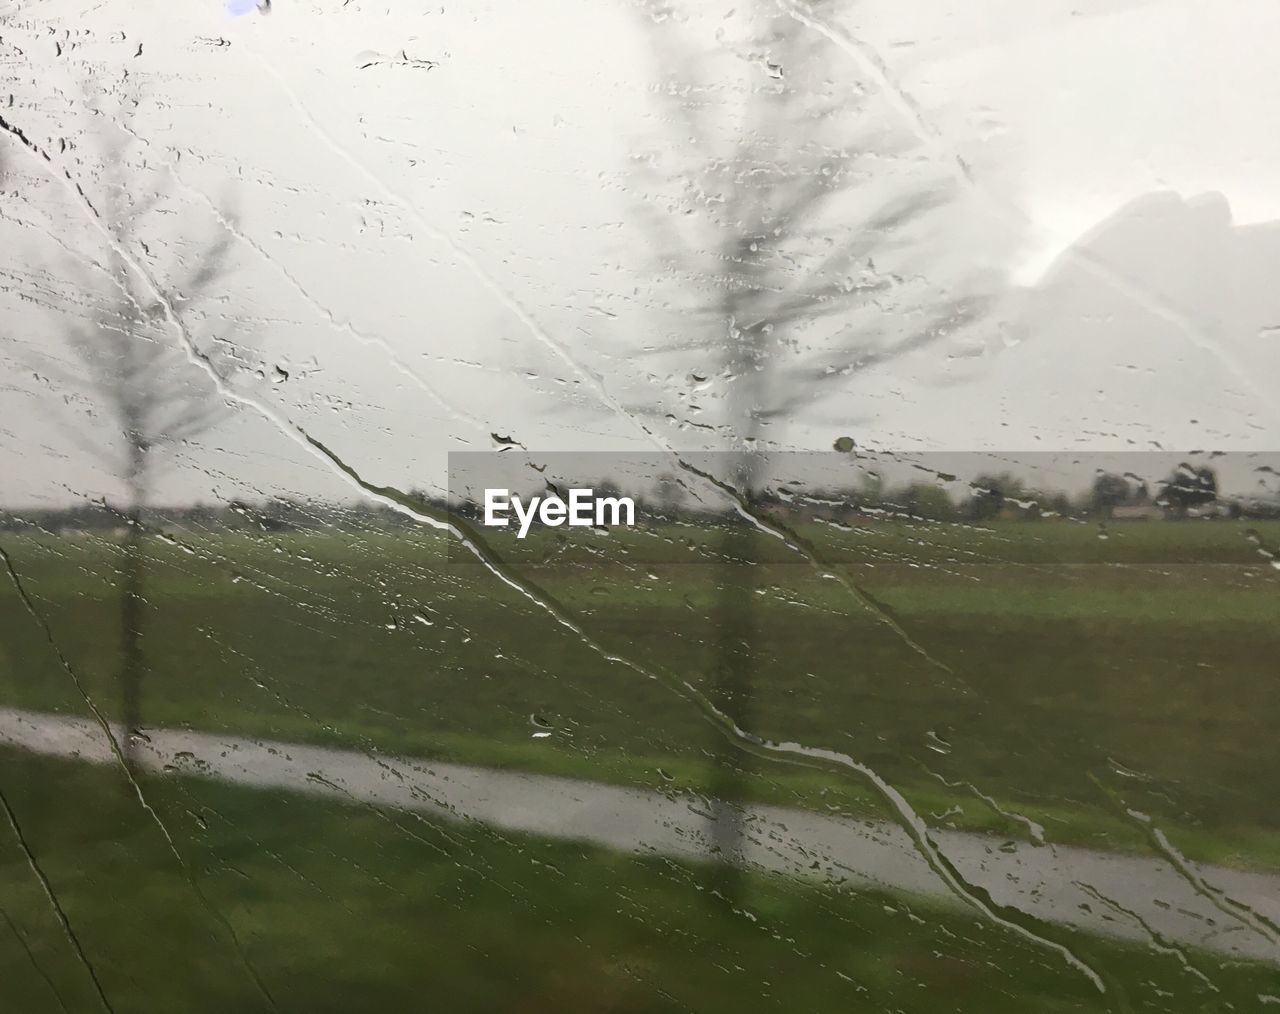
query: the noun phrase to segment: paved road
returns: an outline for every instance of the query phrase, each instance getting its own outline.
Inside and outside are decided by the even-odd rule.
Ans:
[[[715,820],[702,799],[549,776],[174,729],[150,729],[138,752],[138,762],[155,771],[412,810],[449,820],[473,821],[504,830],[593,843],[624,851],[706,861],[714,854]],[[935,831],[932,840],[967,883],[985,889],[996,903],[1041,919],[1117,937],[1154,942],[1163,948],[1189,946],[1228,955],[1280,962],[1280,875],[1185,864],[1172,858],[1128,856],[1074,847],[1013,843],[969,832]],[[845,819],[793,808],[754,805],[746,810],[743,861],[762,869],[795,875],[838,877],[867,885],[954,897],[942,878],[931,869],[904,830],[891,823]],[[33,752],[99,763],[114,762],[111,748],[99,725],[89,720],[0,708],[0,742]]]

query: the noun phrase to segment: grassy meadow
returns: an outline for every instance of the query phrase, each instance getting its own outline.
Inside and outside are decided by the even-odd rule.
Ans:
[[[823,569],[767,536],[753,536],[750,564],[726,558],[722,536],[693,526],[572,540],[550,534],[498,546],[515,579],[535,589],[527,595],[445,548],[444,537],[429,531],[151,537],[146,542],[143,722],[369,748],[659,787],[707,788],[725,757],[724,735],[687,693],[684,683],[716,700],[715,669],[725,650],[718,633],[731,626],[749,641],[748,693],[721,703],[741,726],[766,738],[832,748],[870,765],[906,793],[918,810],[959,826],[1019,831],[964,784],[1045,825],[1049,839],[1116,848],[1145,848],[1145,833],[1125,812],[1132,808],[1159,818],[1189,855],[1224,862],[1276,865],[1280,790],[1280,696],[1272,690],[1280,640],[1280,574],[1257,550],[1280,535],[1243,522],[1115,524],[1106,539],[1091,525],[1013,522],[983,530],[957,525],[886,525],[853,533],[819,525],[800,533]],[[85,689],[108,715],[118,712],[120,547],[95,536],[9,538],[5,545],[20,578]],[[0,654],[0,704],[84,713],[79,693],[7,581]],[[782,763],[738,750],[741,790],[749,797],[864,813],[879,808],[878,794],[847,772]],[[579,629],[559,623],[529,595],[550,599]],[[608,660],[599,650],[637,662],[644,672]]]
[[[462,558],[431,530],[148,535],[145,545],[143,723],[319,743],[561,774],[657,789],[685,789],[889,820],[893,815],[872,784],[837,764],[776,755],[727,735],[708,703],[760,738],[836,750],[877,771],[931,824],[1026,840],[1029,818],[1049,841],[1153,855],[1152,826],[1191,859],[1280,870],[1280,693],[1280,573],[1259,550],[1280,543],[1280,526],[1221,520],[1097,525],[1062,523],[804,525],[800,554],[769,535],[678,524],[642,532],[543,534],[495,544],[507,581]],[[266,1003],[228,938],[229,924],[281,1010],[430,1009],[433,994],[457,1010],[871,1009],[991,1011],[1252,1009],[1267,974],[1240,964],[1213,972],[1221,996],[1203,989],[1176,955],[1080,937],[1074,944],[1113,976],[1107,998],[1020,938],[923,901],[752,874],[746,902],[725,907],[696,867],[428,822],[422,819],[180,779],[148,780],[148,792],[188,867],[185,875],[116,773],[0,751],[0,787],[93,956],[117,1010],[247,1010]],[[7,534],[0,541],[58,652],[8,580],[0,583],[0,705],[84,715],[87,707],[57,653],[106,715],[119,715],[121,542],[108,536]],[[2,827],[6,972],[35,1009],[60,1009],[43,972],[68,994],[67,1010],[95,1004],[13,838]],[[208,897],[194,902],[189,875]]]
[[[448,1011],[577,1012],[903,1011],[912,1014],[1062,1014],[1066,1012],[1255,1010],[1274,990],[1275,968],[1175,948],[1155,949],[1057,928],[1042,931],[1098,972],[1107,990],[1103,994],[1056,954],[966,911],[926,899],[750,873],[734,904],[717,895],[707,868],[663,859],[620,855],[583,845],[492,833],[475,825],[440,824],[418,817],[179,778],[143,779],[142,789],[184,860],[181,866],[117,770],[0,752],[6,798],[87,960],[81,962],[11,834],[0,837],[0,965],[7,1008],[26,1012],[106,1009],[142,1014],[250,1012]]]

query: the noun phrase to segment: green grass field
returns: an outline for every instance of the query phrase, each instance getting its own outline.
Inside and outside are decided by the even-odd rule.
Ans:
[[[1274,690],[1280,635],[1280,574],[1257,549],[1280,541],[1278,527],[1218,521],[1097,526],[1066,524],[811,526],[800,532],[818,567],[767,536],[731,536],[695,526],[498,544],[516,588],[457,556],[431,531],[158,536],[146,538],[143,722],[420,755],[664,789],[692,789],[889,820],[894,816],[871,784],[836,764],[788,762],[728,737],[704,706],[709,699],[754,735],[840,751],[876,770],[931,824],[1026,838],[1019,814],[1042,824],[1047,840],[1152,855],[1151,822],[1192,859],[1280,869],[1280,697]],[[1082,937],[1073,944],[1108,970],[1114,988],[1105,1000],[1043,952],[995,928],[914,900],[752,875],[746,913],[725,910],[698,868],[428,823],[421,818],[169,779],[147,788],[194,876],[285,1010],[425,1009],[434,995],[456,1010],[870,1009],[987,1011],[1252,1009],[1269,973],[1204,960],[1224,994],[1210,996],[1175,956]],[[117,774],[2,752],[0,783],[72,922],[84,934],[117,1010],[250,1010],[259,1002],[221,923],[207,912]],[[97,536],[0,536],[0,541],[58,651],[7,580],[0,587],[0,706],[87,714],[60,652],[97,706],[114,718],[120,711],[120,544]],[[32,1010],[59,1009],[42,972],[69,995],[68,1010],[93,1009],[93,999],[11,835],[5,834],[6,973]],[[745,660],[728,683],[715,677],[727,655]],[[578,630],[557,622],[535,599],[551,602]]]
[[[187,779],[143,780],[144,795],[166,826],[186,867],[180,866],[117,770],[0,753],[7,800],[103,992],[115,1010],[145,1014],[275,1010],[313,1014],[354,1011],[596,1012],[893,1010],[918,1014],[1254,1010],[1274,989],[1275,969],[1187,951],[1160,951],[1053,928],[1045,930],[1103,976],[1105,995],[1049,951],[963,911],[918,898],[750,874],[732,907],[717,896],[710,867],[613,854],[582,845],[500,835],[478,828]],[[11,834],[0,845],[0,966],[8,1010],[102,1010],[95,988]]]
[[[147,540],[143,721],[495,764],[654,787],[723,788],[725,760],[738,769],[729,787],[753,798],[864,813],[885,813],[876,792],[846,771],[777,762],[734,748],[686,692],[685,683],[713,698],[725,586],[738,586],[734,620],[750,632],[750,694],[724,704],[742,727],[766,737],[840,750],[878,770],[924,815],[943,823],[1026,835],[965,785],[1044,825],[1051,840],[1122,849],[1147,849],[1147,831],[1125,811],[1149,813],[1189,855],[1210,861],[1279,866],[1280,696],[1272,690],[1280,640],[1280,573],[1259,556],[1244,523],[1118,524],[1105,541],[1087,525],[1011,523],[992,529],[895,525],[853,534],[820,527],[802,533],[852,588],[819,572],[770,538],[754,540],[755,565],[704,562],[717,535],[686,527],[583,543],[544,537],[501,546],[514,575],[558,603],[601,648],[639,663],[648,675],[608,660],[525,596],[477,566],[447,559],[443,537],[428,532],[205,536]],[[81,536],[5,539],[20,578],[88,692],[107,714],[118,713],[120,549],[112,542]],[[78,693],[9,582],[1,593],[0,704],[85,712]]]

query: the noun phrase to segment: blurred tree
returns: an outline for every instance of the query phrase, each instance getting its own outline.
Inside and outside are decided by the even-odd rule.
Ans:
[[[892,502],[902,511],[911,516],[931,520],[948,520],[955,517],[956,509],[946,490],[933,483],[918,482],[910,484],[892,498]]]
[[[593,491],[592,504],[593,516],[597,516],[598,504],[604,500],[617,500],[625,495],[619,485],[607,477],[594,483],[591,487]],[[611,511],[605,517],[611,516]]]
[[[674,300],[681,320],[679,341],[646,349],[649,355],[693,357],[699,404],[721,403],[717,428],[738,447],[751,446],[765,427],[840,389],[842,381],[944,339],[981,318],[988,302],[981,296],[945,294],[924,279],[919,253],[926,217],[956,196],[954,178],[922,175],[914,134],[897,136],[869,112],[870,90],[849,75],[848,66],[829,39],[772,3],[747,4],[729,12],[742,30],[716,29],[717,53],[696,46],[701,6],[656,2],[645,8],[659,64],[666,74],[664,99],[676,143],[637,159],[648,194],[643,207],[665,280],[685,295]],[[821,0],[806,6],[821,17],[832,17],[844,4]],[[669,407],[640,406],[637,412],[673,416]]]
[[[923,217],[952,198],[953,181],[920,183],[914,137],[893,138],[867,116],[867,88],[851,78],[829,39],[773,3],[758,1],[720,11],[657,0],[643,9],[657,59],[665,72],[664,95],[673,144],[637,159],[649,191],[644,206],[665,281],[681,294],[669,305],[679,314],[679,340],[647,350],[673,363],[686,356],[690,369],[674,369],[694,386],[675,392],[681,406],[644,404],[633,410],[686,423],[673,409],[699,415],[698,430],[714,432],[728,451],[719,477],[735,489],[747,511],[756,513],[765,472],[759,453],[764,427],[791,417],[856,374],[939,341],[979,317],[985,304],[974,298],[944,297],[920,282],[921,265],[906,254]],[[755,529],[746,523],[726,524],[713,620],[717,643],[710,697],[741,727],[751,727],[755,657]],[[742,795],[745,755],[728,742],[717,740],[716,826],[723,855],[716,892],[732,901],[738,892],[736,855],[742,832],[733,800]],[[827,14],[839,4],[821,1],[809,6]],[[698,47],[702,30],[715,50]]]
[[[167,263],[159,254],[154,237],[148,244],[141,232],[167,193],[148,180],[129,185],[136,168],[130,158],[136,134],[130,125],[140,104],[137,96],[125,92],[106,129],[111,132],[104,144],[101,195],[94,203],[109,237],[104,262],[70,263],[80,293],[91,301],[88,317],[67,327],[65,338],[110,420],[110,426],[75,434],[81,444],[99,456],[124,485],[128,501],[121,563],[120,666],[123,723],[131,732],[141,725],[141,690],[145,665],[142,636],[145,609],[143,515],[168,452],[213,426],[227,409],[207,375],[191,365],[185,349],[174,339],[170,312],[187,325],[204,317],[198,304],[218,294],[218,284],[225,274],[231,231],[223,229],[209,242],[176,245]],[[128,259],[142,260],[161,288],[160,297]],[[204,352],[216,369],[226,366],[229,356],[214,346]],[[224,201],[220,214],[227,223],[235,220],[234,209]],[[124,748],[131,755],[134,740],[131,734]]]
[[[1072,513],[1072,507],[1069,496],[1064,492],[1058,491],[1047,496],[1043,501],[1046,511],[1061,517],[1069,517]]]
[[[673,474],[664,473],[656,479],[656,498],[659,510],[665,518],[671,519],[676,516],[686,497],[686,491]]]
[[[592,487],[594,494],[594,499],[598,500],[606,498],[616,498],[623,495],[620,486],[609,478],[605,478],[596,482]]]
[[[1091,507],[1094,512],[1108,518],[1112,515],[1113,509],[1117,506],[1130,502],[1133,492],[1127,479],[1123,476],[1108,472],[1100,472],[1095,478],[1092,484],[1090,496]]]
[[[880,472],[868,470],[864,474],[864,478],[860,489],[856,491],[859,503],[874,506],[882,504],[885,493],[885,481],[883,476]]]
[[[1194,466],[1183,462],[1163,482],[1161,492],[1157,502],[1167,506],[1177,517],[1185,517],[1189,511],[1216,502],[1218,487],[1216,473],[1208,466]]]
[[[970,484],[972,493],[969,503],[969,515],[972,520],[979,521],[993,520],[1001,515],[1007,500],[1019,498],[1023,495],[1023,487],[1021,481],[1008,473],[1001,473],[996,475],[985,474],[975,477]]]

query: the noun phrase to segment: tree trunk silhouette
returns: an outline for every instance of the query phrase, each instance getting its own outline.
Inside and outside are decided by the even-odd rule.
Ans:
[[[733,518],[719,545],[721,560],[716,569],[718,586],[712,618],[716,639],[711,694],[715,706],[742,728],[752,729],[757,645],[756,604],[755,530]],[[713,816],[712,835],[719,860],[714,867],[712,888],[731,906],[740,905],[744,891],[745,788],[751,772],[747,765],[751,757],[725,735],[718,735],[714,743],[710,790]],[[751,503],[750,491],[745,498]]]
[[[774,446],[784,438],[786,421],[873,368],[919,351],[965,328],[984,313],[985,300],[930,283],[914,250],[932,213],[950,202],[957,189],[949,172],[929,178],[908,173],[884,189],[863,184],[891,182],[893,163],[909,164],[916,140],[891,137],[882,130],[865,87],[832,70],[839,47],[788,8],[758,0],[699,18],[702,5],[651,0],[637,4],[660,66],[665,69],[663,108],[671,142],[636,159],[646,197],[638,209],[650,226],[663,284],[683,291],[669,306],[680,316],[673,343],[654,349],[700,378],[703,405],[723,409],[699,429],[714,432],[729,453],[726,480],[749,511],[758,500],[764,465],[759,450],[763,427]],[[752,730],[758,648],[755,546],[760,535],[746,519],[731,518],[722,542],[713,615],[715,656],[706,677],[712,702],[741,728]],[[712,751],[712,834],[722,859],[709,874],[725,899],[736,904],[743,888],[743,798],[750,755],[718,732]],[[679,420],[684,402],[667,400],[643,412]],[[817,0],[805,7],[813,15],[840,13],[835,0]]]
[[[201,303],[222,295],[228,255],[237,232],[235,207],[224,198],[213,237],[204,242],[168,234],[164,220],[183,221],[169,204],[168,190],[149,177],[148,157],[133,154],[140,137],[130,124],[142,103],[127,78],[118,86],[119,108],[101,122],[113,125],[101,131],[100,174],[103,191],[94,198],[109,241],[103,264],[87,258],[70,261],[79,292],[102,292],[90,314],[67,319],[66,342],[83,367],[83,376],[69,376],[68,384],[89,380],[111,426],[104,426],[99,450],[112,472],[120,478],[128,498],[126,531],[120,547],[119,659],[118,678],[124,754],[132,764],[143,719],[143,686],[147,671],[143,630],[148,609],[145,593],[147,540],[143,517],[168,453],[217,424],[229,407],[207,374],[191,365],[187,348],[211,318]],[[235,368],[233,357],[216,343],[210,342],[198,354],[219,377]],[[167,246],[182,254],[152,260],[151,251]],[[42,362],[41,369],[60,373],[57,362]],[[127,253],[135,248],[148,254],[134,262]]]
[[[124,730],[122,747],[126,760],[132,765],[136,759],[137,735],[142,723],[142,686],[145,664],[142,640],[142,627],[145,605],[143,590],[144,576],[142,510],[146,495],[145,448],[135,441],[130,444],[127,481],[130,491],[131,501],[122,551],[120,617],[120,658],[119,681],[122,701],[121,714]]]

